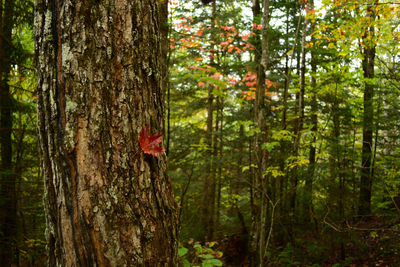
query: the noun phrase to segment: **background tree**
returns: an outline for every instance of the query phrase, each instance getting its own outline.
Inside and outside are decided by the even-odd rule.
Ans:
[[[42,238],[43,228],[42,183],[38,174],[38,166],[35,111],[35,92],[34,71],[32,67],[33,44],[32,37],[33,13],[33,1],[0,1],[0,65],[1,73],[0,96],[1,124],[0,129],[1,151],[0,186],[1,190],[0,199],[0,264],[5,266],[21,263],[32,263],[41,257],[44,243]]]
[[[363,142],[362,155],[361,176],[360,185],[359,208],[359,215],[369,215],[371,212],[371,195],[373,175],[373,166],[372,161],[374,121],[374,111],[373,104],[374,86],[373,82],[375,63],[376,46],[374,38],[375,37],[374,22],[376,14],[375,8],[376,8],[374,4],[368,4],[366,11],[367,12],[364,33],[362,33],[362,43],[363,57],[362,66],[365,83],[364,96],[363,129]]]
[[[1,1],[0,4],[0,102],[0,131],[1,153],[1,186],[0,193],[1,201],[0,209],[2,213],[0,224],[0,231],[1,235],[0,246],[0,261],[4,266],[8,266],[15,262],[15,254],[16,256],[15,246],[17,234],[16,224],[17,220],[16,184],[12,161],[12,112],[13,98],[11,94],[9,83],[11,66],[12,40],[11,36],[14,24],[15,10],[14,1]]]

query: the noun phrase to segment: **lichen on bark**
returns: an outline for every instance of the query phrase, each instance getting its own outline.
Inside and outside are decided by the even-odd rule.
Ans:
[[[163,154],[157,159],[142,153],[138,141],[139,132],[147,124],[155,131],[162,132],[164,107],[161,77],[156,71],[160,69],[161,41],[159,27],[160,2],[155,0],[137,1],[117,0],[82,1],[59,0],[36,0],[35,31],[38,74],[38,124],[45,189],[49,266],[176,266],[177,238],[177,224],[176,207],[166,169],[166,158]]]

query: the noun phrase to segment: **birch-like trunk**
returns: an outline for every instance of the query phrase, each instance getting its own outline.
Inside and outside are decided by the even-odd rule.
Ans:
[[[267,194],[268,181],[265,173],[267,166],[269,155],[269,151],[261,146],[268,141],[269,128],[266,122],[266,107],[265,92],[266,86],[265,84],[266,72],[268,64],[268,37],[269,15],[269,0],[263,0],[263,6],[261,44],[261,54],[255,55],[255,62],[258,64],[257,69],[257,75],[256,94],[254,110],[255,114],[255,126],[260,130],[255,137],[255,159],[257,163],[257,170],[252,183],[252,200],[253,206],[252,223],[250,243],[251,266],[263,266],[266,249],[266,231],[268,207],[269,200]],[[253,17],[257,16],[259,1],[253,1]]]

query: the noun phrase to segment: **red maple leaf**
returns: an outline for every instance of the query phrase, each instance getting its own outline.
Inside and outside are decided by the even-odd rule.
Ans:
[[[148,131],[148,126],[146,126],[146,127],[142,129],[140,133],[139,140],[140,146],[144,153],[154,155],[152,156],[158,157],[164,150],[163,148],[158,146],[157,144],[159,144],[162,140],[162,134],[158,135],[149,136]]]

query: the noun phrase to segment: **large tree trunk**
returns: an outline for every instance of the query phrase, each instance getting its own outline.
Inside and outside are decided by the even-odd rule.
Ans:
[[[36,0],[35,33],[38,76],[38,128],[45,188],[45,201],[49,266],[176,266],[177,236],[177,223],[176,208],[169,180],[166,174],[166,158],[164,153],[157,158],[143,153],[138,142],[139,132],[148,124],[152,134],[162,133],[163,129],[164,102],[162,88],[161,65],[162,45],[160,33],[160,0],[92,0],[88,1],[52,0]]]
[[[16,261],[15,255],[17,231],[16,183],[12,163],[12,97],[9,85],[9,75],[11,68],[11,57],[12,43],[11,39],[12,35],[12,30],[14,23],[14,0],[9,0],[5,1],[4,6],[2,0],[0,2],[0,140],[1,154],[0,177],[0,266],[9,266]]]

